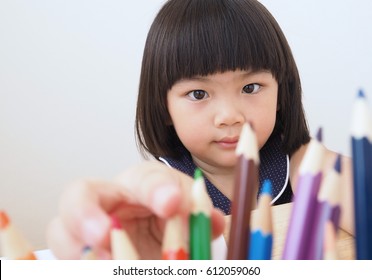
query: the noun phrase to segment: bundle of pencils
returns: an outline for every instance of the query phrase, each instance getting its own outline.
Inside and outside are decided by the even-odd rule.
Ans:
[[[2,248],[2,251],[0,255],[12,260],[36,260],[36,257],[31,248],[28,242],[23,236],[19,230],[12,224],[8,216],[5,211],[0,211],[0,248]]]
[[[372,126],[370,112],[363,90],[359,92],[354,105],[352,116],[351,144],[352,146],[353,175],[354,191],[354,202],[355,224],[356,250],[356,259],[372,259],[372,188]]]
[[[255,134],[250,124],[244,123],[236,151],[238,158],[238,163],[236,169],[234,192],[232,204],[231,219],[231,225],[229,239],[227,258],[231,260],[242,260],[247,258],[247,252],[249,252],[250,238],[250,223],[251,211],[255,202],[258,189],[259,181],[258,173],[259,159],[257,139]]]

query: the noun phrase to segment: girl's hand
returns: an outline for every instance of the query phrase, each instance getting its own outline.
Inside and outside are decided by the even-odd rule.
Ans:
[[[193,182],[192,178],[161,163],[146,161],[127,170],[112,182],[93,180],[80,181],[70,185],[62,197],[59,209],[59,215],[50,223],[47,233],[47,239],[49,247],[58,259],[80,259],[83,248],[88,245],[94,249],[100,258],[110,258],[110,243],[109,236],[111,228],[110,214],[114,214],[120,219],[123,226],[137,249],[141,259],[160,259],[164,227],[166,219],[175,214],[181,215],[187,219],[190,207],[190,192]],[[213,236],[216,237],[223,233],[224,223],[223,215],[219,211],[214,209],[212,213],[212,228]]]

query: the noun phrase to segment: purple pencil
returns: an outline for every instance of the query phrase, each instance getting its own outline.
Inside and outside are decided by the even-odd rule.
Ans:
[[[309,255],[309,259],[323,259],[323,252],[324,236],[325,226],[327,221],[331,222],[336,232],[338,228],[340,219],[341,211],[340,202],[341,196],[340,189],[342,184],[341,177],[341,155],[338,155],[334,164],[334,168],[327,173],[322,181],[318,195],[318,200],[314,215],[314,224],[312,238]]]
[[[314,212],[317,202],[317,197],[322,177],[322,168],[325,149],[321,142],[322,140],[322,131],[320,127],[316,139],[312,139],[308,146],[307,150],[301,163],[299,171],[299,177],[292,210],[282,258],[291,260],[294,259],[309,259],[309,248],[314,219]]]

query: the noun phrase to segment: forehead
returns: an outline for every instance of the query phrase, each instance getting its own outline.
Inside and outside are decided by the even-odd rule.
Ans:
[[[219,72],[211,74],[205,75],[197,75],[187,78],[182,78],[173,84],[175,85],[187,83],[208,83],[212,82],[225,83],[243,81],[247,80],[247,81],[251,80],[253,83],[255,78],[260,80],[264,79],[266,80],[271,79],[275,79],[271,72],[267,70],[252,71],[248,70],[238,70],[232,71],[228,70],[230,71]]]

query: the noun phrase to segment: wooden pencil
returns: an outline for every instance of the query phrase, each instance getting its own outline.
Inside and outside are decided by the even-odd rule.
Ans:
[[[175,215],[167,220],[163,239],[162,256],[162,260],[185,260],[189,259],[189,255],[187,249],[186,241],[185,239],[183,226],[181,217],[179,215]]]
[[[36,256],[33,252],[30,245],[21,233],[11,222],[9,217],[5,211],[0,211],[0,247],[2,251],[0,255],[8,259],[13,260],[37,260]]]
[[[112,227],[110,235],[112,259],[117,260],[138,260],[139,256],[136,249],[132,243],[128,235],[122,226],[119,220],[116,216],[112,215]]]
[[[371,120],[370,111],[363,91],[359,91],[358,95],[355,101],[352,113],[351,136],[353,174],[354,196],[355,238],[356,238],[356,258],[360,260],[363,259],[372,259],[372,202],[372,147],[372,143]]]
[[[314,230],[314,212],[317,202],[317,197],[323,173],[322,171],[323,161],[325,150],[321,142],[322,140],[322,129],[320,128],[317,133],[316,139],[311,139],[299,168],[299,176],[292,209],[287,233],[283,253],[283,259],[288,259],[292,260],[298,259],[302,260],[311,259],[311,257],[309,245],[311,240],[311,235]]]
[[[97,256],[93,249],[89,246],[85,246],[82,251],[81,260],[97,260]]]
[[[207,192],[203,176],[201,170],[197,168],[194,175],[194,183],[192,189],[192,203],[190,216],[189,220],[190,242],[190,259],[195,260],[211,260],[211,220],[210,215],[213,207]]]
[[[251,227],[251,234],[249,252],[247,259],[256,260],[271,260],[273,241],[273,235],[272,214],[271,210],[272,190],[272,186],[271,181],[267,179],[263,182],[262,191],[258,200],[258,205],[255,216],[252,216]]]
[[[238,159],[235,176],[234,191],[232,203],[230,232],[229,237],[227,259],[234,260],[241,260],[246,259],[249,248],[250,240],[250,223],[251,211],[256,200],[256,194],[258,190],[259,180],[258,174],[259,158],[257,139],[255,134],[250,124],[245,123],[242,129],[236,151]]]
[[[336,260],[338,259],[337,246],[337,233],[334,225],[332,221],[328,220],[325,224],[324,229],[323,249],[323,253],[322,255],[324,260]]]
[[[310,249],[310,254],[309,258],[314,259],[323,259],[324,228],[327,221],[331,221],[336,229],[338,229],[341,212],[340,202],[341,188],[342,181],[341,180],[341,155],[338,154],[333,168],[324,176],[320,188],[317,198],[317,202],[314,215],[314,223],[313,232],[311,235]]]

